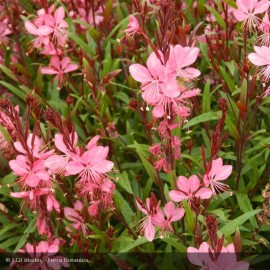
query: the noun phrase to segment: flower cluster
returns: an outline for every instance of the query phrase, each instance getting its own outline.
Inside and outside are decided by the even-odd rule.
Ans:
[[[195,47],[182,47],[181,45],[177,45],[170,48],[170,53],[169,58],[166,64],[164,62],[164,57],[159,50],[158,57],[155,52],[151,53],[147,60],[147,68],[139,64],[134,64],[129,67],[130,73],[135,80],[141,83],[142,97],[147,104],[153,106],[152,114],[156,118],[170,117],[173,115],[177,115],[185,119],[190,114],[190,110],[187,106],[187,99],[196,96],[200,93],[199,89],[189,89],[189,83],[200,75],[200,71],[197,69],[188,67],[196,61],[199,53],[199,49]]]
[[[65,16],[65,11],[63,7],[58,7],[54,12],[54,4],[46,11],[45,9],[41,9],[37,11],[37,17],[32,21],[26,21],[25,26],[26,30],[31,34],[35,36],[35,38],[33,41],[33,47],[41,50],[42,54],[46,55],[51,56],[49,67],[41,67],[41,74],[56,75],[54,79],[58,81],[58,85],[59,89],[62,87],[66,79],[65,74],[74,71],[78,69],[78,65],[69,63],[71,62],[70,57],[64,57],[65,51],[64,51],[68,36],[68,23],[64,20]]]

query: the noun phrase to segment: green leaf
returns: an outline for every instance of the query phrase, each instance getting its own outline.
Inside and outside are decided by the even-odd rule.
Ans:
[[[190,207],[186,201],[184,199],[182,202],[185,209],[185,219],[187,223],[189,230],[192,233],[194,233],[195,229],[195,222],[194,215]]]
[[[7,175],[1,180],[1,184],[4,186],[8,185],[6,184],[11,184],[11,183],[15,182],[15,181],[17,177],[17,176],[12,173],[11,173]]]
[[[139,238],[131,243],[132,244],[128,244],[126,247],[119,251],[119,253],[125,253],[131,250],[136,247],[145,243],[149,242],[145,237],[141,237]]]
[[[0,230],[0,236],[1,236],[6,233],[10,230],[15,229],[13,228],[18,228],[18,224],[14,223],[10,223],[12,224],[8,224],[4,226],[2,230]]]
[[[242,215],[238,217],[233,220],[231,220],[226,224],[219,230],[220,233],[225,235],[226,236],[230,235],[234,233],[237,227],[243,224],[249,219],[254,216],[261,211],[261,209],[258,209],[250,211],[249,212]]]
[[[18,240],[22,237],[18,236],[16,237],[10,238],[7,240],[1,243],[0,244],[0,248],[4,250],[13,246],[17,243],[18,243]]]
[[[202,112],[205,113],[209,112],[210,110],[210,83],[211,82],[207,81],[204,88],[202,100]]]
[[[26,95],[23,91],[16,87],[4,81],[0,81],[0,84],[7,88],[9,90],[15,95],[25,101],[26,97]]]
[[[221,111],[217,111],[219,112],[209,112],[201,114],[200,115],[195,117],[188,122],[188,123],[183,126],[183,129],[185,129],[192,126],[196,125],[200,123],[219,119],[221,115]]]
[[[90,49],[90,46],[86,43],[77,35],[73,33],[69,33],[69,37],[77,43],[83,51],[91,56],[93,56]]]
[[[230,134],[236,141],[239,141],[240,140],[240,136],[236,126],[234,122],[233,121],[233,120],[229,115],[228,113],[226,116],[225,123],[226,123],[226,127],[227,127]]]
[[[114,192],[114,198],[117,208],[118,209],[120,210],[123,216],[128,224],[131,224],[132,220],[132,218],[134,215],[134,213],[131,208],[129,204],[123,197],[120,192],[119,193],[116,189]]]
[[[129,104],[130,99],[129,98],[127,94],[123,92],[118,92],[113,95],[113,96],[118,99],[119,99],[124,102],[124,103]]]
[[[131,189],[130,181],[129,181],[127,172],[124,171],[122,174],[121,173],[117,182],[121,187],[125,189],[128,193],[133,194],[132,187]]]
[[[141,144],[138,144],[135,140],[133,145],[132,145],[127,146],[131,148],[135,148],[135,149],[141,160],[143,164],[143,165],[151,179],[156,183],[158,182],[158,174],[156,170],[153,166],[148,160],[146,157],[148,152],[148,149],[147,152],[143,149]],[[148,145],[147,148],[149,147]]]
[[[219,25],[224,29],[226,28],[226,25],[222,17],[219,13],[219,12],[209,6],[205,4],[205,6],[213,15],[216,19]]]
[[[170,236],[171,237],[166,238],[166,237],[161,240],[171,245],[177,249],[180,253],[186,253],[186,247],[182,244],[178,238],[174,238]]]
[[[12,71],[6,67],[4,65],[0,64],[0,68],[8,77],[17,82],[19,82],[19,81]]]
[[[36,230],[36,226],[37,218],[38,217],[33,218],[24,232],[24,234],[20,239],[17,245],[14,250],[14,253],[16,253],[19,249],[23,247],[27,241],[28,238],[30,233],[32,233]]]
[[[222,76],[226,83],[228,87],[231,92],[235,92],[234,91],[236,87],[235,88],[235,84],[234,82],[230,76],[221,65],[220,67],[220,71]]]
[[[241,193],[236,193],[237,201],[241,211],[244,213],[248,212],[253,210],[253,208],[251,204],[247,194]],[[256,223],[256,218],[253,216],[251,216],[249,220],[250,220],[250,222],[254,228],[258,228],[257,221]]]

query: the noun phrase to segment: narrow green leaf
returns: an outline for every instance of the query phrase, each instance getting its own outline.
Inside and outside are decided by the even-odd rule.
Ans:
[[[119,253],[125,253],[131,250],[136,247],[145,243],[150,242],[144,237],[140,237],[142,238],[139,238],[130,244],[129,243],[126,247],[119,251]]]
[[[133,194],[132,188],[131,187],[129,179],[128,180],[128,175],[126,171],[125,170],[122,174],[121,173],[117,182],[121,187],[125,189],[128,193]]]
[[[219,25],[224,29],[226,28],[226,25],[222,17],[219,13],[219,12],[214,9],[211,7],[205,4],[205,6],[211,13],[216,19]]]
[[[207,81],[204,88],[202,100],[202,112],[205,113],[206,113],[210,111],[210,83],[211,82]]]
[[[237,201],[241,211],[244,213],[248,212],[253,210],[253,208],[247,194],[241,193],[236,193]],[[255,217],[253,216],[251,216],[249,220],[250,220],[250,222],[254,228],[258,228],[257,222]]]
[[[233,220],[231,220],[226,224],[219,230],[220,233],[225,235],[226,236],[230,235],[234,233],[237,227],[243,224],[249,219],[254,216],[261,211],[261,209],[257,209],[248,212],[238,217]]]
[[[4,65],[0,64],[0,68],[8,77],[17,82],[19,82],[19,81],[12,71],[6,67]]]
[[[194,233],[195,229],[195,220],[194,215],[190,207],[186,201],[184,199],[182,202],[185,209],[185,219],[187,223],[189,230],[192,233]]]
[[[230,76],[221,65],[220,67],[220,71],[222,76],[231,92],[234,92],[236,87],[235,88],[235,84],[233,80]]]
[[[14,250],[14,253],[16,253],[19,249],[23,247],[27,241],[28,238],[30,233],[33,233],[36,229],[36,225],[37,217],[33,218],[24,232],[24,235],[23,236],[18,239],[20,239],[17,245]]]
[[[200,123],[219,119],[221,116],[221,111],[217,111],[219,112],[209,112],[201,114],[200,115],[195,117],[188,122],[188,123],[183,126],[183,129],[185,129],[192,126],[196,125]]]
[[[179,241],[181,240],[174,238],[170,237],[166,238],[168,237],[162,239],[162,240],[167,243],[171,245],[177,249],[177,251],[179,251],[181,253],[186,253],[186,247]]]
[[[0,81],[0,84],[7,88],[10,91],[15,95],[23,100],[25,100],[26,96],[26,95],[23,91],[16,87],[4,81]]]

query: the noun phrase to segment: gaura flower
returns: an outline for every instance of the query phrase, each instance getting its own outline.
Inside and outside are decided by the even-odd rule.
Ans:
[[[270,78],[270,47],[262,46],[263,47],[254,46],[255,53],[252,53],[248,55],[248,60],[249,58],[250,62],[257,66],[263,66],[265,67],[261,69],[258,75],[260,75],[263,77],[263,81],[268,82]]]
[[[236,19],[243,22],[243,25],[247,25],[250,29],[253,25],[254,28],[259,26],[259,19],[257,15],[264,12],[268,9],[270,4],[269,0],[260,0],[262,1],[254,0],[236,0],[237,8],[238,9],[235,9],[233,13]]]
[[[208,199],[212,196],[212,192],[211,189],[207,188],[200,188],[200,182],[199,178],[195,175],[191,175],[187,180],[187,178],[183,176],[179,176],[178,180],[177,181],[177,186],[179,190],[173,190],[169,192],[169,196],[173,201],[178,202],[183,201],[181,200],[186,200],[190,201],[191,200],[195,197],[203,199]]]
[[[225,191],[228,189],[228,185],[225,184],[220,182],[225,180],[231,175],[232,171],[232,166],[230,165],[223,165],[223,162],[221,158],[217,159],[212,161],[212,163],[211,170],[206,174],[204,176],[203,180],[206,187],[211,187],[213,195],[215,195],[217,191],[218,192]]]

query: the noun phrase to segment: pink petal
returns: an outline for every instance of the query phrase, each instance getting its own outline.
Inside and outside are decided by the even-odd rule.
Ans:
[[[78,65],[76,64],[69,64],[66,69],[65,68],[63,72],[66,73],[74,71],[78,69]]]
[[[49,74],[50,75],[57,74],[60,72],[54,69],[55,68],[47,67],[42,67],[41,69],[41,73],[44,74]]]
[[[49,246],[48,249],[48,253],[52,255],[57,253],[59,250],[59,246],[55,244],[53,244]]]
[[[26,152],[24,148],[23,148],[21,143],[19,142],[15,142],[14,145],[15,149],[19,152],[25,154]]]
[[[172,222],[176,221],[180,219],[184,216],[185,212],[186,211],[182,208],[176,208],[171,217],[170,221]]]
[[[61,61],[61,70],[65,70],[65,68],[69,65],[71,61],[69,57],[64,57]]]
[[[108,172],[113,168],[114,164],[113,162],[105,160],[104,160],[102,161],[101,161],[97,164],[93,166],[92,167],[93,170],[99,173],[106,173]]]
[[[162,95],[160,94],[161,90],[159,83],[160,82],[156,82],[154,83],[150,83],[145,86],[142,87],[143,92],[142,94],[142,98],[148,103],[152,105],[153,105],[160,101]]]
[[[54,14],[55,24],[57,25],[64,19],[65,15],[65,11],[63,7],[58,7],[55,12]]]
[[[64,142],[63,139],[63,135],[61,134],[56,134],[54,138],[55,145],[61,152],[66,153],[67,151],[67,147]]]
[[[164,109],[162,105],[158,105],[154,107],[152,111],[153,116],[157,118],[159,118],[163,117],[165,113]]]
[[[87,145],[87,149],[90,150],[98,145],[97,144],[97,143],[100,137],[101,136],[97,135],[91,139]]]
[[[155,79],[160,79],[158,78],[163,77],[165,67],[163,66],[158,58],[154,52],[152,52],[148,58],[147,61],[147,67],[150,72]],[[163,53],[159,52],[161,56],[161,54]]]
[[[145,228],[144,234],[147,240],[151,242],[152,242],[155,236],[155,228],[152,224],[150,219],[148,222],[148,223]]]
[[[77,223],[78,219],[80,219],[81,218],[77,211],[76,212],[73,208],[65,207],[64,210],[64,214],[67,219],[71,221],[76,221]]]
[[[132,76],[136,81],[144,83],[147,82],[151,82],[153,79],[148,70],[148,69],[143,66],[139,64],[134,64],[129,67],[129,70]]]
[[[248,15],[241,10],[234,10],[233,13],[235,17],[238,21],[243,21],[248,18]]]
[[[189,185],[190,189],[192,192],[192,193],[196,191],[199,187],[200,186],[200,182],[199,178],[195,175],[193,175],[189,177],[188,182],[189,180]]]
[[[79,162],[72,161],[70,162],[66,165],[66,171],[71,175],[75,175],[79,173],[85,169],[85,167]]]
[[[37,248],[37,253],[47,253],[48,251],[48,243],[45,241],[41,241],[36,248]]]
[[[27,177],[25,182],[27,182],[25,183],[31,187],[35,187],[39,184],[40,180],[35,173],[31,172]]]
[[[190,193],[190,184],[188,180],[185,176],[179,176],[177,180],[177,184],[178,190],[179,188],[182,192],[183,191],[188,194]]]
[[[207,199],[211,198],[212,194],[212,193],[211,189],[207,188],[201,188],[195,195],[195,197],[203,199]]]
[[[57,70],[61,70],[61,64],[60,60],[58,56],[53,56],[50,61],[50,64],[53,68],[54,66]]]
[[[22,165],[27,165],[22,163],[21,163],[16,159],[17,160],[13,160],[9,161],[9,164],[10,168],[15,172],[13,173],[19,176],[23,176],[28,173],[28,170]]]
[[[253,14],[257,14],[265,12],[269,7],[270,4],[269,0],[262,0],[258,2],[254,10]]]
[[[12,197],[19,198],[28,198],[29,196],[29,192],[10,192],[10,196]]]
[[[180,202],[180,201],[188,199],[189,197],[182,192],[181,191],[173,190],[169,192],[169,196],[172,201],[176,202]]]

